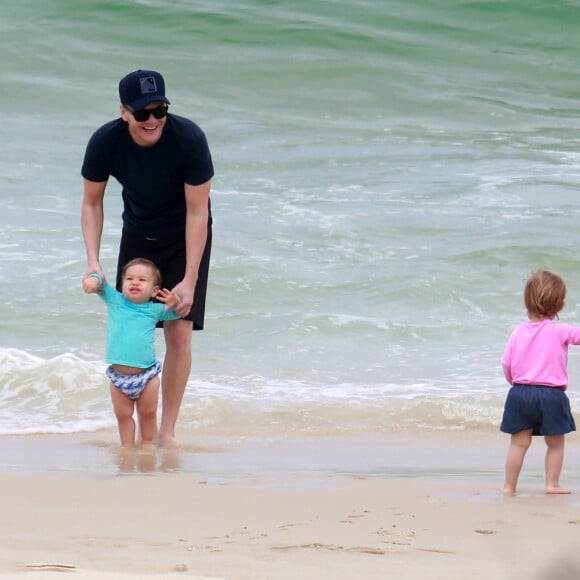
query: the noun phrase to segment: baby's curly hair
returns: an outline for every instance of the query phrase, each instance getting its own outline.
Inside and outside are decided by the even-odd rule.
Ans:
[[[530,318],[541,318],[554,319],[564,306],[566,295],[566,285],[563,279],[559,276],[547,270],[536,270],[527,280],[524,292],[524,303]]]

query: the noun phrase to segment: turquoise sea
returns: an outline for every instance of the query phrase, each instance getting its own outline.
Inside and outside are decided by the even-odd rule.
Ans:
[[[118,115],[118,79],[136,68],[155,68],[164,74],[172,112],[193,118],[207,133],[216,169],[212,198],[215,219],[213,256],[205,330],[194,335],[194,363],[179,426],[195,433],[250,435],[449,430],[497,430],[507,388],[499,363],[512,326],[523,320],[522,284],[531,271],[543,266],[563,275],[570,291],[561,320],[580,324],[579,202],[580,158],[580,1],[478,0],[293,0],[201,0],[21,0],[0,5],[0,104],[4,107],[0,162],[0,434],[93,432],[115,426],[104,373],[105,312],[102,303],[80,291],[85,262],[79,219],[82,190],[80,168],[86,142],[95,128]],[[102,262],[109,273],[114,269],[120,230],[120,189],[112,182],[107,190]],[[580,352],[570,350],[570,395],[574,411],[580,414]]]

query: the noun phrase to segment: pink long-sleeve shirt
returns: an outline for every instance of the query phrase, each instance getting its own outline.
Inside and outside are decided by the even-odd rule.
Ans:
[[[508,341],[502,360],[502,365],[505,377],[510,384],[523,384],[542,385],[556,387],[566,390],[568,383],[567,365],[568,355],[568,345],[580,345],[580,327],[575,326],[546,319],[538,322],[530,322],[521,324],[514,329]]]

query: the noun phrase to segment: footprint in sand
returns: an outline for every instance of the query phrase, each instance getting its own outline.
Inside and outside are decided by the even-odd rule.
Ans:
[[[415,518],[416,517],[414,514],[410,514],[405,512],[395,512],[395,514],[393,515],[399,516],[403,516],[411,518]]]
[[[327,544],[316,542],[306,544],[272,546],[270,550],[285,550],[306,549],[323,550],[334,551],[353,552],[376,555],[383,555],[387,552],[381,548],[369,546],[348,546],[333,544]]]
[[[186,548],[187,551],[194,551],[215,552],[223,552],[223,549],[219,547],[214,545],[210,545],[206,544],[207,545],[191,545]]]
[[[391,529],[380,528],[375,532],[375,534],[383,537],[382,543],[397,546],[411,546],[414,540],[416,535],[414,531],[407,532]],[[394,529],[397,526],[393,526]]]
[[[431,553],[444,554],[456,554],[456,552],[454,551],[441,549],[433,548],[414,548],[418,551]]]
[[[355,519],[362,518],[366,516],[369,512],[369,510],[363,510],[363,512],[359,514],[355,513],[352,514],[347,516],[346,519],[340,521],[341,524],[353,524]]]
[[[51,563],[35,563],[33,564],[26,564],[26,569],[31,569],[47,571],[67,571],[76,570],[76,566],[72,565],[65,564]]]
[[[474,532],[478,534],[485,535],[493,535],[498,533],[498,531],[497,530],[489,529],[475,529]]]
[[[300,524],[292,523],[287,523],[285,524],[280,524],[278,527],[278,529],[283,530],[287,530]]]
[[[363,512],[359,514],[355,513],[348,516],[346,517],[349,519],[363,518],[364,517],[369,513],[369,510],[363,510]]]

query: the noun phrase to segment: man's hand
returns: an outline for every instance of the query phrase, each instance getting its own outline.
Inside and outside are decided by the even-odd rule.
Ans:
[[[188,315],[192,307],[195,288],[195,285],[185,280],[183,280],[173,288],[172,292],[178,296],[181,300],[180,304],[173,308],[174,312],[180,317],[184,317]]]

